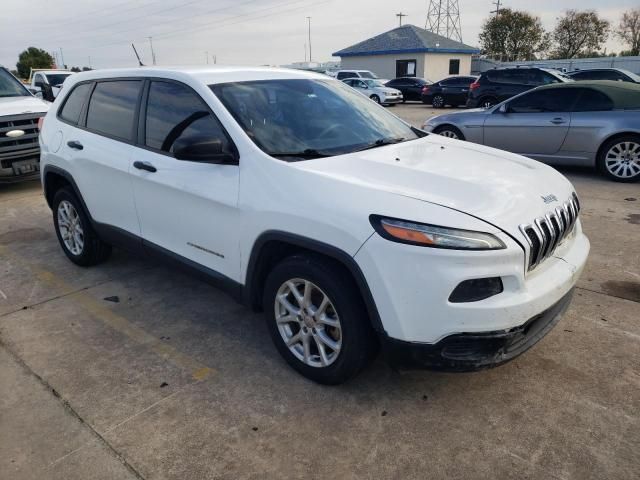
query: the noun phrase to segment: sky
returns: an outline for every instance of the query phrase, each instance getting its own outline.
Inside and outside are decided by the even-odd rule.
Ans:
[[[19,53],[31,45],[62,55],[67,66],[90,66],[94,68],[125,67],[138,65],[130,44],[135,44],[145,64],[152,64],[149,35],[152,39],[158,65],[187,65],[213,63],[214,55],[218,64],[233,65],[279,65],[305,60],[308,29],[307,16],[311,17],[311,52],[313,61],[329,61],[333,52],[398,26],[397,12],[405,13],[404,21],[424,28],[429,0],[378,0],[356,1],[334,0],[54,0],[3,0],[0,16],[0,64],[13,69]],[[540,17],[546,29],[552,29],[557,18],[567,9],[593,9],[616,25],[623,12],[639,5],[637,0],[505,0],[502,6],[527,11]],[[478,46],[478,36],[483,22],[495,7],[492,0],[459,0],[463,42]],[[620,51],[623,47],[613,36],[606,44],[608,51]]]

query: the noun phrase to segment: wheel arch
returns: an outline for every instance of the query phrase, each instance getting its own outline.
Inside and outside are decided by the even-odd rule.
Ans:
[[[640,131],[635,131],[629,130],[631,131],[627,131],[617,132],[612,134],[605,138],[601,141],[596,154],[596,163],[600,158],[601,154],[603,154],[603,151],[606,144],[611,141],[625,136],[636,136],[640,140]]]
[[[448,127],[458,132],[460,141],[461,140],[466,140],[466,138],[460,128],[455,125],[454,124],[445,122],[439,125],[433,129],[433,133],[436,134],[440,134],[438,133],[447,127]]]
[[[45,198],[50,208],[51,208],[55,194],[60,188],[70,186],[80,201],[85,212],[89,217],[91,219],[90,215],[83,198],[75,181],[69,172],[61,168],[51,165],[46,165],[43,170],[43,186]]]
[[[286,232],[273,230],[262,233],[254,243],[248,262],[243,293],[243,302],[257,312],[262,308],[261,300],[264,284],[268,274],[277,263],[285,258],[298,253],[304,253],[324,257],[341,267],[350,276],[357,288],[366,307],[371,324],[376,332],[383,333],[384,329],[374,300],[365,277],[357,263],[351,255],[336,247],[317,240]]]

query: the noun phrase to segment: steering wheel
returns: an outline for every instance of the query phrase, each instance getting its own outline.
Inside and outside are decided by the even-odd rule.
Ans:
[[[333,124],[327,127],[318,134],[318,138],[322,138],[326,136],[328,136],[328,134],[334,130],[341,128],[341,125],[337,124]]]

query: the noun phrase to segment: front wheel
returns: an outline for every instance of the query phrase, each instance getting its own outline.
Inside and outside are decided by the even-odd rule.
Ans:
[[[623,182],[634,182],[640,180],[640,136],[634,135],[627,135],[610,140],[603,145],[597,159],[598,169],[606,176],[614,181]]]
[[[354,284],[340,267],[325,259],[309,255],[296,255],[281,262],[269,274],[265,285],[263,303],[268,328],[275,345],[287,363],[304,376],[321,384],[339,384],[354,376],[368,364],[375,351],[375,339],[367,317],[366,309]]]
[[[379,96],[374,94],[375,95],[371,95],[370,98],[372,100],[376,103],[380,104],[380,100]]]
[[[433,129],[433,133],[449,138],[460,140],[465,140],[465,137],[459,129],[452,125],[444,125]]]

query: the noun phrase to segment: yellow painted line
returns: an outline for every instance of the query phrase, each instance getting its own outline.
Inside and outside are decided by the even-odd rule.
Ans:
[[[132,323],[123,316],[116,313],[83,290],[72,294],[68,298],[73,298],[83,309],[106,325],[124,335],[128,338],[146,347],[161,357],[180,367],[190,371],[193,379],[200,382],[213,374],[215,370],[201,363],[171,346]],[[55,274],[38,266],[7,250],[4,246],[0,245],[0,254],[9,256],[16,262],[32,271],[38,280],[56,289],[66,292],[71,292],[75,289]]]

